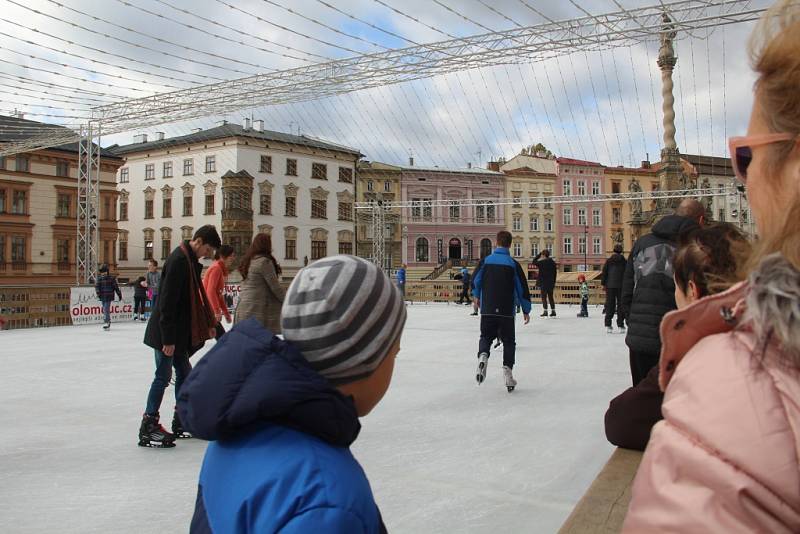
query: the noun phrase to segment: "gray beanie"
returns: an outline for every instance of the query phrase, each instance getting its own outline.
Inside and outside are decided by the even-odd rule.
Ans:
[[[282,336],[295,345],[315,370],[337,385],[356,381],[371,375],[388,354],[389,350],[400,337],[406,318],[405,304],[399,292],[386,275],[373,264],[363,259],[347,255],[338,255],[319,260],[299,271],[286,294],[281,313]]]

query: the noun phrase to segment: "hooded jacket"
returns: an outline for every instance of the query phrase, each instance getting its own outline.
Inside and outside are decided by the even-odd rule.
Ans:
[[[366,476],[349,449],[361,429],[352,399],[345,397],[311,367],[294,346],[275,336],[253,318],[236,325],[196,366],[181,388],[178,408],[183,426],[197,437],[210,441],[200,474],[195,511],[191,526],[191,533],[303,533],[307,532],[374,533],[385,531]]]
[[[680,235],[698,226],[694,220],[681,216],[671,215],[665,217],[655,224],[651,233],[642,237],[636,241],[627,263],[623,281],[621,303],[629,327],[626,338],[626,345],[633,351],[650,354],[656,356],[660,353],[661,345],[659,334],[659,326],[664,315],[677,307],[674,296],[675,287],[673,276],[672,258]]]
[[[795,363],[800,353],[800,274],[778,254],[767,258],[746,284],[742,283],[724,293],[705,298],[681,310],[667,314],[661,326],[664,343],[660,363],[659,382],[665,393],[662,409],[664,420],[656,424],[633,485],[632,498],[622,532],[800,532],[800,373]],[[772,333],[766,345],[761,341],[767,329]]]
[[[603,267],[602,272],[601,285],[608,289],[620,289],[623,287],[623,283],[626,267],[626,259],[621,253],[613,253],[606,261]]]
[[[524,272],[518,262],[510,256],[509,248],[497,247],[491,255],[486,257],[476,274],[473,281],[474,294],[480,301],[480,310],[482,315],[509,317],[514,317],[516,306],[520,306],[524,314],[529,314],[531,309],[530,294]]]

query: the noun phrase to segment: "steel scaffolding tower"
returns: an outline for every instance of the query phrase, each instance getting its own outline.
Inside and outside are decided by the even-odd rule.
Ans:
[[[81,128],[81,138],[78,144],[79,150],[79,162],[77,216],[77,240],[76,244],[77,272],[76,283],[81,284],[91,284],[96,280],[98,267],[98,255],[99,229],[98,225],[100,170],[100,126],[90,122]]]

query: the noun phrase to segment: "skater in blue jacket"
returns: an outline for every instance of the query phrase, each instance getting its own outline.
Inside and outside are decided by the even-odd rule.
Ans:
[[[497,234],[498,246],[492,254],[485,259],[481,268],[474,277],[474,288],[481,314],[481,333],[478,354],[479,362],[476,377],[479,384],[485,379],[491,344],[494,338],[499,336],[503,344],[503,370],[506,388],[511,392],[517,384],[512,373],[515,362],[515,327],[514,320],[517,306],[522,308],[525,324],[529,323],[531,307],[530,293],[524,271],[520,265],[511,257],[509,249],[512,241],[511,233],[502,231]]]
[[[320,259],[298,272],[287,293],[281,312],[282,341],[253,318],[235,325],[197,365],[181,388],[178,406],[181,420],[195,437],[210,440],[201,471],[191,533],[356,533],[375,534],[386,531],[365,473],[349,449],[361,430],[358,418],[367,415],[381,399],[389,386],[407,312],[398,289],[375,265],[360,258],[341,255]]]

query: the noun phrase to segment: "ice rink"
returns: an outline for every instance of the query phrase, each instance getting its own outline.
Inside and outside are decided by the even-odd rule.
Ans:
[[[474,379],[479,321],[465,305],[411,305],[392,384],[383,402],[362,422],[363,429],[353,449],[368,475],[389,532],[406,533],[551,533],[557,530],[612,452],[603,432],[603,415],[610,399],[629,384],[628,358],[623,335],[606,335],[598,308],[590,308],[590,319],[577,319],[577,307],[559,306],[559,318],[540,318],[538,305],[528,326],[517,323],[517,389],[509,395],[502,383],[500,349],[493,352],[486,382],[478,387]],[[182,439],[174,449],[149,449],[137,447],[137,433],[153,371],[153,355],[141,342],[145,323],[116,323],[105,333],[99,325],[0,332],[0,356],[2,360],[0,468],[0,523],[4,532],[106,532],[157,533],[187,531],[195,500],[197,478],[206,442]],[[170,387],[161,411],[168,427],[175,395]]]

